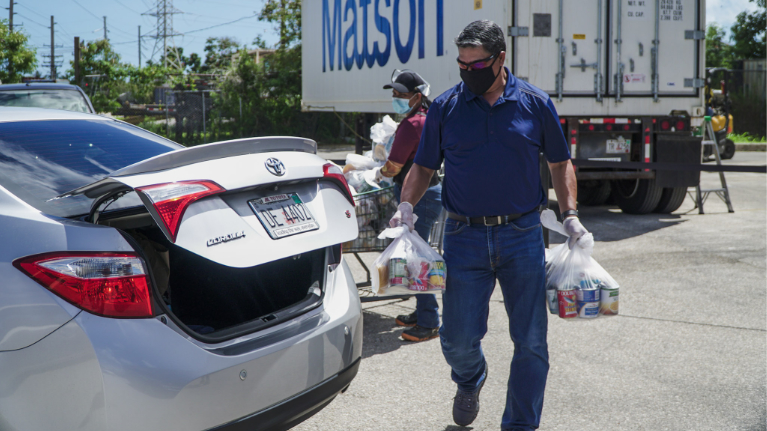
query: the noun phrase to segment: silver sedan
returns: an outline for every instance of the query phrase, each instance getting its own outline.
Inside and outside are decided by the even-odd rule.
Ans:
[[[341,244],[358,236],[353,201],[340,169],[317,156],[315,143],[308,139],[284,137],[244,139],[185,148],[127,123],[89,114],[29,108],[0,108],[0,430],[200,430],[287,429],[320,410],[349,385],[357,372],[361,358],[362,318],[355,283],[341,253]]]

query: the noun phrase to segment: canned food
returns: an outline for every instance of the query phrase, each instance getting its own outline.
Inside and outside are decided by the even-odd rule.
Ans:
[[[593,289],[580,289],[576,290],[576,298],[579,303],[584,302],[600,302],[600,289],[595,288]]]
[[[417,291],[423,291],[428,290],[429,280],[430,265],[428,261],[423,261],[419,263],[416,263],[418,271],[418,274],[411,279],[409,289]]]
[[[408,277],[407,261],[403,258],[391,258],[389,265],[389,282],[390,286],[401,286],[408,287],[409,284]]]
[[[546,289],[547,298],[547,302],[549,310],[551,314],[558,314],[558,308],[557,289]]]
[[[598,317],[600,308],[600,304],[599,300],[594,302],[577,302],[578,317],[583,318],[594,318]]]
[[[558,303],[559,307],[558,312],[560,318],[573,318],[577,316],[576,297],[576,290],[573,288],[559,288],[557,292]]]
[[[601,288],[600,299],[600,313],[603,315],[617,315],[619,308],[619,287],[610,287],[603,284]]]
[[[433,288],[445,289],[445,262],[438,260],[433,262],[432,263],[431,268],[429,272],[429,284]]]

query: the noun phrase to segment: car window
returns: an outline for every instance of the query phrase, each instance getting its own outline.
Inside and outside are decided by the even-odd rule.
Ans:
[[[0,106],[25,107],[31,107],[66,110],[78,112],[93,113],[83,96],[80,92],[74,89],[19,89],[17,90],[6,90],[0,91]]]
[[[0,185],[35,208],[47,214],[64,217],[71,217],[88,213],[93,200],[84,196],[77,196],[49,201],[53,197],[101,179],[114,171],[154,156],[178,149],[183,147],[131,125],[109,120],[47,120],[0,123]],[[110,209],[141,204],[135,196],[117,201]]]

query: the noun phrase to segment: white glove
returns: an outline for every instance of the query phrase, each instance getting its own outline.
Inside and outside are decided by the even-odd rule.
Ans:
[[[568,217],[564,220],[563,225],[564,229],[569,237],[568,241],[568,245],[571,250],[583,235],[587,234],[588,232],[583,225],[579,221],[578,217]]]
[[[378,183],[380,183],[384,178],[381,172],[382,167],[376,167],[378,168],[374,168],[375,175],[374,177],[374,181]]]
[[[408,226],[409,230],[413,232],[414,228],[415,218],[413,212],[413,206],[408,202],[403,202],[399,204],[398,209],[394,215],[391,219],[389,223],[389,227],[398,227],[403,225]]]

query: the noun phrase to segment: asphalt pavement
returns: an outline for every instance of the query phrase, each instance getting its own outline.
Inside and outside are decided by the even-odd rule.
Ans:
[[[764,174],[726,173],[735,213],[728,213],[724,204],[714,195],[704,204],[705,214],[700,215],[689,197],[673,215],[626,215],[613,205],[580,208],[582,223],[595,235],[594,257],[620,284],[620,315],[589,320],[549,317],[550,367],[540,430],[767,430],[767,250],[767,178]],[[297,430],[498,430],[504,406],[509,368],[514,349],[508,334],[508,322],[499,288],[491,298],[488,332],[482,343],[490,368],[490,378],[482,390],[480,415],[469,428],[453,424],[451,410],[455,389],[437,339],[419,343],[403,342],[393,317],[414,311],[415,299],[364,303],[364,340],[361,370],[349,388],[320,413],[293,429]],[[767,152],[739,152],[725,164],[766,165]],[[704,189],[719,186],[718,173],[701,173]],[[358,280],[364,279],[364,273],[351,254],[345,256]],[[371,252],[361,256],[369,265],[377,255]],[[552,244],[561,243],[564,238],[552,233]]]

